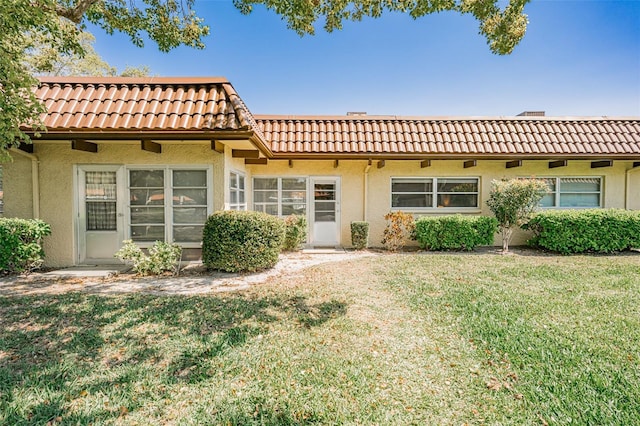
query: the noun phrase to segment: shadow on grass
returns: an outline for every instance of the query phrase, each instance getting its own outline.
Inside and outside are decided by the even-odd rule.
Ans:
[[[305,328],[315,327],[346,313],[346,303],[335,300],[311,306],[304,297],[233,295],[217,297],[164,297],[134,294],[108,297],[78,293],[69,293],[65,295],[0,298],[0,425],[75,423],[81,424],[111,421],[144,405],[145,394],[133,389],[142,382],[157,384],[194,383],[211,379],[216,372],[212,365],[217,358],[251,341],[255,336],[268,333],[271,324],[287,320]],[[115,404],[107,408],[97,395],[104,395]]]
[[[347,307],[346,303],[335,300],[314,305],[308,305],[305,298],[298,296],[292,298],[290,301],[295,311],[298,323],[307,328],[315,327],[321,325],[327,321],[346,314]]]

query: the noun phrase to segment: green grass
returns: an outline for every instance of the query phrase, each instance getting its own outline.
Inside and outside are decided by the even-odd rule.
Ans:
[[[0,297],[0,425],[78,424],[254,424],[277,425],[310,424],[640,424],[640,278],[640,256],[501,256],[493,254],[413,254],[384,256],[312,268],[298,278],[265,284],[243,293],[192,297],[136,295],[103,296],[75,293],[48,296]]]

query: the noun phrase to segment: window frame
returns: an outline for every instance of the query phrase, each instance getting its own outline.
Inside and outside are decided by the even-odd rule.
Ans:
[[[551,179],[555,180],[555,191],[546,192],[545,195],[549,194],[553,194],[554,204],[553,206],[543,206],[539,205],[539,209],[555,209],[559,210],[582,209],[604,208],[604,176],[599,175],[597,176],[568,176],[565,175],[561,176],[547,176],[523,177],[523,179],[533,179],[546,181]],[[563,192],[561,182],[564,179],[599,179],[599,192]],[[598,194],[598,206],[561,206],[560,203],[562,194]]]
[[[427,212],[438,212],[442,211],[453,212],[479,212],[481,208],[481,176],[391,176],[389,187],[390,198],[389,202],[391,211]],[[431,206],[425,207],[394,207],[393,196],[397,193],[392,190],[395,179],[421,181],[425,182],[430,180],[432,185],[432,191],[422,193],[425,194],[431,194],[432,198]],[[446,180],[448,179],[458,179],[475,180],[477,187],[477,191],[473,192],[459,192],[458,194],[476,195],[476,205],[472,207],[456,207],[438,206],[438,196],[444,194],[456,194],[452,192],[438,192],[438,180]],[[403,192],[397,192],[400,194]]]
[[[247,199],[247,181],[246,174],[236,170],[229,170],[229,175],[228,196],[229,194],[228,210],[233,210],[246,211],[248,206]],[[242,189],[238,184],[237,188],[232,186],[232,176],[236,174],[236,180],[238,183],[241,177],[243,181]],[[233,192],[236,194],[236,199],[239,202],[233,203],[231,201]],[[240,202],[241,197],[240,196],[242,193],[244,201]]]
[[[118,170],[83,170],[84,176],[84,184],[85,186],[83,191],[84,197],[82,201],[84,204],[84,232],[98,233],[103,232],[111,233],[114,232],[118,232],[118,208],[119,200],[117,183],[118,183]],[[91,205],[96,205],[102,203],[108,203],[113,205],[112,214],[113,215],[112,222],[113,227],[109,228],[93,229],[89,229],[90,217],[91,215],[89,207]],[[107,194],[102,198],[88,195],[89,191],[88,185],[113,185],[113,194],[110,198]],[[88,183],[88,173],[112,173],[114,178],[114,183]]]
[[[175,188],[173,172],[181,170],[206,171],[206,185],[205,189],[207,198],[207,203],[202,205],[198,204],[191,207],[200,208],[206,207],[206,216],[212,215],[213,209],[214,188],[213,179],[213,167],[209,165],[174,165],[159,164],[157,165],[129,165],[125,166],[126,184],[126,210],[125,239],[132,239],[131,234],[131,210],[132,206],[130,198],[131,190],[131,177],[130,172],[140,170],[163,170],[164,176],[164,186],[163,191],[164,201],[170,200],[163,204],[164,214],[164,242],[175,243],[185,248],[200,248],[202,242],[189,242],[175,241],[174,230],[174,226],[189,226],[189,224],[181,223],[175,223],[174,216],[173,192]],[[134,241],[139,247],[153,247],[154,241]]]
[[[262,206],[273,205],[277,205],[277,217],[286,217],[290,215],[282,215],[283,199],[283,191],[295,191],[288,189],[283,189],[282,180],[285,179],[304,179],[305,183],[305,190],[304,188],[305,198],[304,202],[305,208],[304,216],[308,218],[310,207],[309,201],[310,195],[309,184],[311,180],[309,176],[291,175],[279,176],[260,175],[256,176],[253,176],[251,180],[252,184],[251,190],[252,200],[251,206],[253,211],[259,211],[266,212],[266,209],[256,209],[258,205]],[[265,190],[257,190],[260,191],[277,191],[277,202],[255,202],[255,196],[256,188],[255,181],[258,179],[277,179],[277,189]],[[285,205],[289,205],[300,204],[294,202],[284,202]]]

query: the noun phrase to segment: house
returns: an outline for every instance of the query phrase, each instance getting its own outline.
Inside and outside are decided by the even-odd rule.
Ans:
[[[3,215],[42,219],[51,224],[53,234],[44,241],[50,266],[110,262],[124,239],[132,239],[144,247],[159,239],[181,243],[187,257],[198,258],[203,222],[213,211],[223,209],[256,210],[276,215],[306,214],[309,222],[309,244],[315,246],[350,245],[350,222],[365,220],[370,222],[370,245],[378,245],[385,225],[383,215],[394,209],[420,214],[490,214],[485,204],[493,178],[534,176],[548,181],[551,190],[542,201],[543,208],[573,208],[606,207],[640,209],[640,118],[595,117],[591,118],[545,117],[540,112],[510,117],[416,117],[370,116],[360,112],[334,117],[253,115],[226,78],[129,78],[45,77],[35,92],[49,110],[44,120],[48,130],[32,144],[13,151],[13,162],[2,165]]]

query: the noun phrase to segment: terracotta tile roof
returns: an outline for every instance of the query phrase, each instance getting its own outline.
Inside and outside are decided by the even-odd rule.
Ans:
[[[379,116],[287,116],[255,115],[256,120],[274,155],[283,157],[310,154],[314,156],[330,155],[337,156],[385,156],[394,157],[416,156],[449,157],[453,156],[488,157],[523,156],[540,158],[565,156],[578,157],[593,157],[597,156],[640,158],[640,118],[556,118],[552,117],[442,118]]]
[[[137,137],[147,133],[163,139],[208,138],[214,133],[247,137],[268,157],[364,157],[371,156],[404,157],[427,156],[435,158],[456,156],[483,157],[518,156],[537,157],[568,156],[575,157],[604,156],[622,158],[640,158],[640,118],[561,118],[532,116],[477,118],[434,118],[354,115],[350,116],[253,116],[231,84],[224,78],[199,78],[153,77],[133,78],[111,77],[42,77],[36,92],[49,111],[43,119],[48,130],[44,138],[66,138],[70,135],[89,135],[94,138]]]
[[[225,78],[166,78],[152,77],[134,78],[112,77],[41,77],[36,93],[46,106],[49,112],[43,119],[49,132],[78,130],[83,132],[94,131],[123,132],[140,131],[251,131],[260,133],[251,114],[231,84]]]

